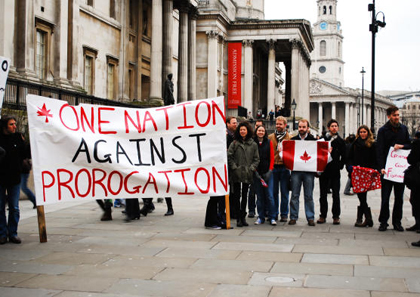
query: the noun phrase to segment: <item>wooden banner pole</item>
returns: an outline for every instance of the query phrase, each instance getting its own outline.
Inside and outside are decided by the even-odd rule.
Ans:
[[[47,235],[46,231],[45,216],[44,207],[43,205],[41,206],[37,206],[37,212],[38,222],[39,234],[40,242],[43,243],[47,242]]]
[[[225,200],[226,216],[226,228],[227,230],[231,229],[230,218],[230,208],[229,199],[229,195],[225,195]]]

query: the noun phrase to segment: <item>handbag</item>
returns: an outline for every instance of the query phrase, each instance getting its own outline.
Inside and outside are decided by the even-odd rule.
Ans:
[[[366,192],[372,190],[380,189],[381,187],[380,173],[374,169],[357,166],[353,166],[353,170],[351,176],[351,180],[353,187],[353,193],[361,193]]]
[[[411,190],[416,189],[419,187],[420,177],[420,162],[415,163],[417,164],[411,165],[404,171],[404,184]]]

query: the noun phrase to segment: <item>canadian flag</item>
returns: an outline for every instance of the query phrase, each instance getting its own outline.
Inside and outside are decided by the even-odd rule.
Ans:
[[[330,143],[327,141],[302,141],[286,140],[282,142],[282,149],[280,155],[283,160],[284,165],[290,170],[294,171],[317,172],[323,172],[326,166],[329,161],[329,147]]]

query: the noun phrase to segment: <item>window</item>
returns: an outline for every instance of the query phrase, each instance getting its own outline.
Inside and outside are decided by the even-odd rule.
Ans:
[[[92,48],[85,46],[83,47],[84,61],[84,78],[83,76],[84,84],[84,88],[88,95],[92,95],[94,94],[95,78],[95,62],[97,55],[98,51]]]
[[[326,41],[324,40],[323,39],[320,43],[320,56],[326,56]]]
[[[332,14],[332,6],[329,6],[329,12],[331,16]]]
[[[93,6],[93,0],[86,0],[86,4],[90,6]]]
[[[341,42],[338,42],[338,48],[337,46],[338,54],[337,52],[338,56],[339,57],[341,58],[342,54],[342,47]]]
[[[46,55],[47,57],[46,48],[47,47],[46,40],[46,32],[39,30],[36,31],[37,37],[36,50],[35,71],[38,76],[43,81],[46,77],[46,59],[47,61]]]
[[[116,6],[115,8],[116,4],[116,0],[110,0],[110,17],[116,19]]]
[[[327,10],[326,6],[323,6],[323,13],[324,15],[327,14]]]
[[[130,63],[128,72],[129,86],[128,91],[129,99],[135,99],[135,65],[131,63]]]
[[[51,35],[53,32],[53,25],[43,20],[36,18],[35,21],[36,40],[35,43],[35,72],[40,80],[47,80],[50,66],[49,60],[50,58],[50,53]]]
[[[325,66],[321,66],[319,69],[320,74],[321,73],[325,73],[326,71],[326,67]]]
[[[115,58],[110,56],[107,56],[107,98],[110,99],[116,99],[117,91],[117,73],[118,59]]]

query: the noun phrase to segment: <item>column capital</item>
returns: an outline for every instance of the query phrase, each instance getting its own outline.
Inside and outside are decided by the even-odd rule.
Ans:
[[[275,43],[278,41],[273,39],[269,39],[267,40],[266,40],[268,44],[269,48],[269,50],[274,50],[275,48]]]
[[[227,39],[227,37],[224,33],[220,32],[222,33],[219,33],[219,42],[223,44],[226,43]]]
[[[218,31],[214,30],[208,30],[210,31],[206,31],[206,35],[207,35],[209,39],[216,39],[218,37],[219,33]]]
[[[197,8],[193,7],[191,7],[189,13],[190,19],[193,20],[197,20],[199,15],[198,10]]]
[[[311,59],[310,55],[308,51],[304,46],[302,41],[297,39],[292,39],[288,41],[291,43],[292,49],[298,49],[302,55],[308,67],[312,66],[311,65]]]
[[[254,40],[243,40],[242,42],[245,47],[252,47],[254,42]]]

